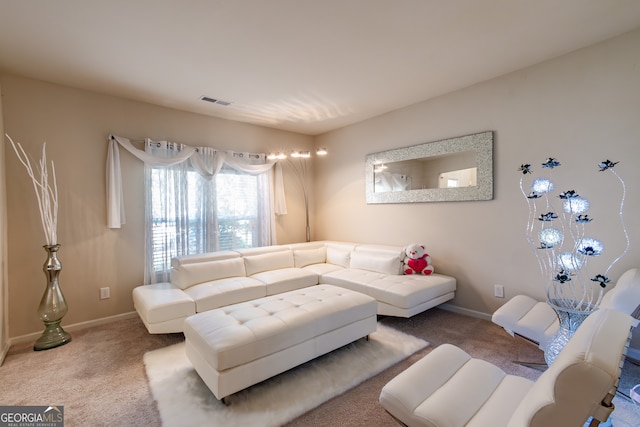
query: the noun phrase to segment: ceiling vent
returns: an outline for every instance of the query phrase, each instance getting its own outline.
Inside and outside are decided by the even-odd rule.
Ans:
[[[201,96],[200,99],[200,100],[224,106],[228,106],[232,104],[232,102],[222,100],[205,96]]]

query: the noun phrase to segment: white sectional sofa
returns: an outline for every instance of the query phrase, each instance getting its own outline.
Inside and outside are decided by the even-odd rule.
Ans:
[[[238,303],[320,284],[329,284],[342,287],[368,295],[377,300],[379,315],[410,317],[453,298],[456,287],[455,278],[439,274],[427,275],[403,275],[402,267],[405,254],[403,247],[326,241],[279,245],[231,251],[221,251],[172,259],[171,282],[139,286],[133,290],[134,307],[150,333],[168,333],[183,332],[184,320],[191,315]]]

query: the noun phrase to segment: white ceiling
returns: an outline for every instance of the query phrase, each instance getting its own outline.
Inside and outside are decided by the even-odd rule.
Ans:
[[[627,32],[640,26],[640,0],[183,0],[0,0],[0,71],[188,111],[307,134],[315,135],[499,76]],[[200,101],[202,95],[233,102],[227,107]]]

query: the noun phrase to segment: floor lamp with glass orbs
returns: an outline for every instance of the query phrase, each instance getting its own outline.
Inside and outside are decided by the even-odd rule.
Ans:
[[[530,164],[521,165],[520,189],[526,200],[529,208],[526,232],[527,241],[535,254],[546,286],[547,303],[555,310],[560,323],[558,333],[549,341],[545,350],[545,361],[550,365],[585,318],[600,305],[604,289],[610,281],[607,276],[612,266],[629,251],[629,239],[623,219],[623,212],[626,189],[624,182],[613,169],[617,163],[607,160],[598,164],[599,171],[612,173],[621,184],[622,194],[619,210],[621,228],[626,239],[626,249],[600,274],[592,275],[589,271],[588,264],[592,258],[600,256],[604,250],[604,246],[599,240],[586,236],[587,226],[593,219],[586,214],[590,206],[588,200],[582,197],[574,190],[569,190],[559,193],[556,198],[551,196],[556,187],[551,179],[544,177],[532,179],[529,192],[524,190],[524,178],[533,172]],[[562,164],[555,159],[550,157],[542,164],[542,168],[551,171]],[[562,205],[562,209],[556,209],[557,199]]]

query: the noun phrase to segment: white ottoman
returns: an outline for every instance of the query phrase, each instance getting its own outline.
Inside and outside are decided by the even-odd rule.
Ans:
[[[371,297],[339,287],[321,284],[201,313],[188,317],[185,321],[186,354],[200,376],[216,397],[220,399],[368,335],[377,329],[377,302]]]

